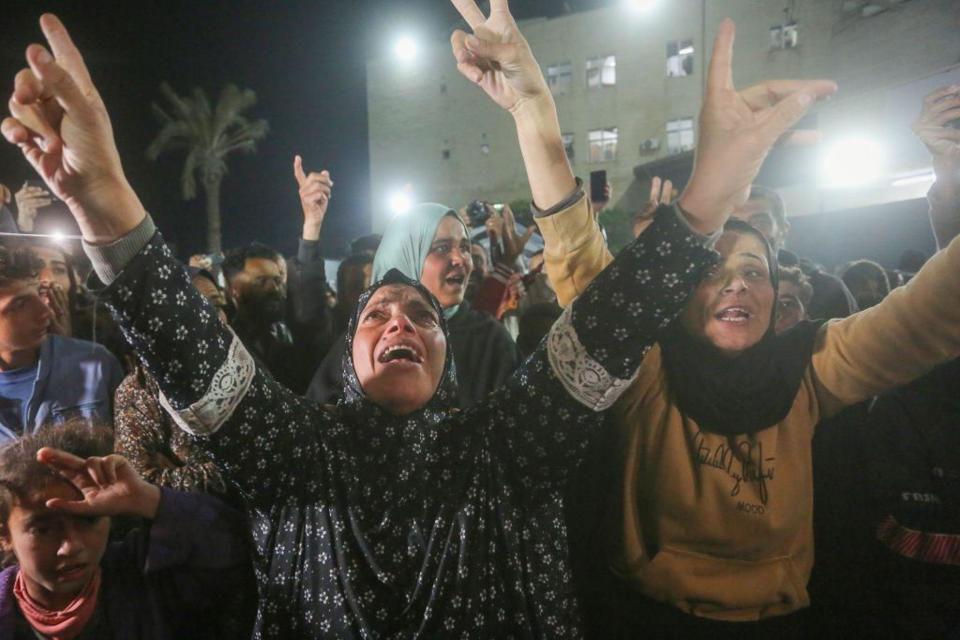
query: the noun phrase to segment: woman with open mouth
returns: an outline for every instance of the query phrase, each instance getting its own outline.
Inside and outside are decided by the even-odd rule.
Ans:
[[[464,298],[473,266],[468,232],[454,210],[444,205],[424,202],[394,219],[386,229],[373,263],[373,282],[380,281],[390,269],[397,269],[407,277],[420,282],[441,304],[449,333],[449,344],[458,374],[456,404],[463,409],[481,401],[506,381],[520,362],[519,350],[504,326],[493,317],[475,310]],[[345,336],[341,336],[321,363],[305,396],[318,402],[331,402],[343,392],[342,361],[346,346]]]

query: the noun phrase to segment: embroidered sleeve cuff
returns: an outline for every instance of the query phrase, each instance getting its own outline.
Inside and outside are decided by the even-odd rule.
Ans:
[[[604,366],[592,358],[578,336],[572,320],[572,307],[568,306],[548,334],[547,345],[548,358],[554,372],[568,393],[579,402],[594,411],[602,411],[611,407],[630,385],[637,376],[639,368],[630,379],[619,378],[608,372]]]
[[[248,391],[256,373],[256,364],[253,358],[237,337],[233,335],[228,354],[226,359],[214,374],[203,396],[198,400],[182,410],[173,407],[162,391],[159,395],[160,404],[181,429],[193,435],[211,435],[220,429],[229,419]]]
[[[93,245],[86,242],[83,243],[84,250],[91,262],[95,272],[102,283],[108,285],[112,283],[131,260],[140,253],[157,231],[156,226],[148,214],[140,224],[118,240],[106,245]]]
[[[546,210],[540,210],[535,203],[531,203],[531,208],[535,218],[540,218],[547,217],[570,208],[584,196],[583,183],[580,178],[576,178],[576,187],[570,194],[558,203]]]

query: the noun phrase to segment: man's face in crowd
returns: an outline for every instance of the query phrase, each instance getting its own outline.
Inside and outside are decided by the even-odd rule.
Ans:
[[[40,280],[46,282],[59,285],[65,293],[71,290],[71,286],[70,275],[69,271],[70,267],[67,262],[64,251],[56,248],[43,245],[31,247],[32,252],[43,262],[43,266],[38,275]]]
[[[786,331],[807,318],[807,313],[802,300],[801,288],[793,282],[781,280],[779,286],[779,292],[777,306],[777,320],[775,330],[778,335]]]
[[[0,289],[0,351],[11,352],[25,351],[38,348],[46,336],[53,314],[40,295],[39,280],[18,280],[9,283]]]
[[[282,271],[277,260],[266,258],[247,258],[244,269],[233,277],[230,284],[231,294],[239,312],[249,317],[255,317],[267,322],[275,322],[283,319],[285,313],[286,290]]]
[[[764,197],[750,199],[742,206],[737,209],[732,213],[732,217],[746,222],[759,231],[767,240],[775,251],[779,251],[783,246],[789,228],[789,224],[782,228],[773,213],[773,208],[770,202]]]
[[[470,241],[463,225],[457,217],[449,215],[444,217],[437,229],[428,255],[422,267],[421,282],[438,300],[443,308],[448,308],[462,303],[466,292],[467,282],[473,269]]]
[[[355,371],[361,386],[371,400],[396,415],[406,415],[424,406],[434,396],[443,372],[446,352],[446,340],[433,307],[416,289],[403,285],[390,285],[382,287],[375,292],[361,313],[354,336],[352,353]]]
[[[46,501],[53,498],[76,500],[80,497],[78,490],[64,481],[55,480],[42,490],[22,501],[15,502],[5,527],[0,532],[0,543],[5,551],[12,551],[16,558],[29,595],[41,605],[52,610],[63,610],[86,587],[99,564],[107,545],[111,520],[106,517],[79,517],[51,510],[45,506]]]
[[[886,295],[886,284],[882,279],[882,275],[878,272],[875,277],[871,277],[861,274],[853,278],[844,278],[844,281],[857,303],[858,307],[861,311],[872,307],[880,303]]]
[[[722,259],[699,283],[681,316],[682,323],[690,334],[707,341],[726,355],[735,356],[759,342],[769,328],[774,302],[774,294],[765,248],[761,240],[751,233],[724,232],[715,247]]]

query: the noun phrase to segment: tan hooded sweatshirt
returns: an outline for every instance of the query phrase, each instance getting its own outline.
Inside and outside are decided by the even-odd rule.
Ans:
[[[673,604],[685,612],[718,620],[747,621],[790,613],[810,604],[806,588],[814,561],[812,507],[813,499],[811,445],[815,424],[845,407],[919,377],[934,366],[960,355],[960,243],[959,239],[935,256],[907,286],[894,291],[877,307],[824,325],[817,336],[812,362],[803,379],[790,413],[781,423],[748,436],[727,437],[701,431],[695,422],[682,414],[669,395],[659,347],[654,347],[644,359],[636,380],[613,408],[620,433],[620,484],[613,488],[606,543],[610,569],[649,598]],[[545,239],[545,267],[562,306],[567,306],[612,259],[584,198],[575,206],[537,221]]]

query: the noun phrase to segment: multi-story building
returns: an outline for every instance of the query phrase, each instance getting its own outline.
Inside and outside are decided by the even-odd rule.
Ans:
[[[709,54],[717,24],[727,15],[738,23],[733,75],[739,88],[772,78],[831,78],[841,85],[837,97],[816,107],[806,123],[821,130],[823,140],[816,150],[773,152],[760,179],[782,192],[792,217],[918,199],[930,185],[929,157],[908,127],[919,112],[921,98],[936,86],[960,80],[960,1],[947,0],[636,0],[613,3],[607,8],[554,18],[523,21],[521,26],[554,93],[569,154],[576,173],[586,179],[592,170],[606,170],[615,193],[613,205],[630,211],[642,205],[652,175],[670,176],[682,183],[688,177]],[[368,62],[368,89],[373,227],[382,228],[390,218],[390,198],[403,190],[412,198],[460,206],[477,197],[498,202],[530,197],[511,119],[457,72],[446,39],[424,44],[414,64],[400,65],[388,58]]]

